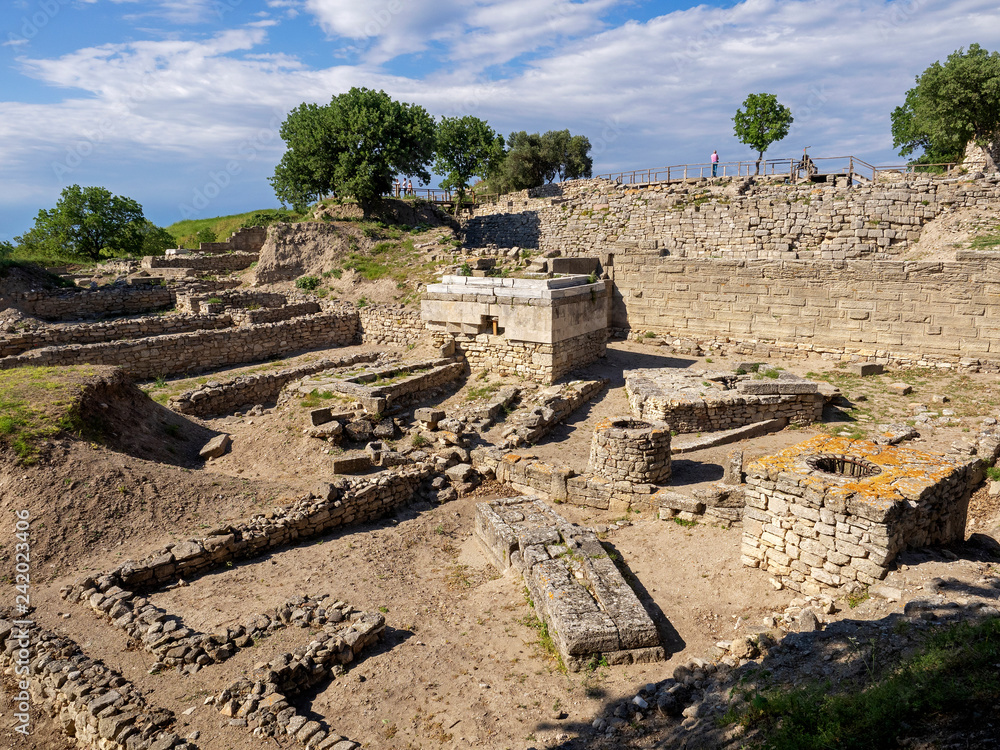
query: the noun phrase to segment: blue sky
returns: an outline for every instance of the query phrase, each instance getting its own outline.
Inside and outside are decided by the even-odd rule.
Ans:
[[[267,180],[284,149],[277,130],[287,111],[304,101],[323,102],[355,85],[385,90],[397,99],[420,104],[435,116],[471,114],[486,119],[499,133],[568,128],[591,138],[596,173],[704,161],[715,148],[726,161],[753,156],[732,134],[732,115],[748,93],[767,91],[791,108],[796,120],[788,137],[769,151],[768,156],[791,156],[808,144],[814,156],[854,154],[876,164],[899,164],[891,143],[889,115],[926,65],[976,41],[991,51],[1000,48],[1000,8],[995,0],[760,0],[704,3],[619,0],[50,0],[7,0],[0,34],[0,240],[28,230],[38,209],[52,207],[67,184],[100,185],[140,201],[148,217],[162,226],[190,216],[211,216],[277,205]]]

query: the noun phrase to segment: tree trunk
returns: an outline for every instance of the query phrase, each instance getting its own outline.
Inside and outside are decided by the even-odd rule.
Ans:
[[[757,160],[755,166],[755,175],[760,175],[760,166],[763,156],[763,152],[759,152]]]

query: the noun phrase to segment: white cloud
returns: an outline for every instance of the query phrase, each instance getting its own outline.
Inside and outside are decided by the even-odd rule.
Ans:
[[[362,64],[310,69],[297,48],[273,49],[261,21],[207,38],[132,42],[91,47],[48,59],[20,59],[21,70],[45,86],[67,89],[66,99],[54,104],[0,103],[0,159],[10,186],[0,206],[73,182],[90,169],[99,185],[102,171],[131,169],[163,194],[169,181],[204,180],[204,174],[235,158],[244,168],[243,175],[266,195],[266,180],[283,149],[276,132],[284,113],[302,101],[324,101],[354,85],[385,90],[399,100],[419,103],[435,115],[475,114],[502,132],[564,128],[590,136],[595,148],[595,167],[601,171],[704,160],[714,147],[728,160],[752,155],[732,137],[732,115],[748,93],[768,90],[791,108],[796,118],[790,136],[768,155],[792,155],[808,144],[818,156],[850,153],[885,164],[893,162],[889,115],[924,67],[975,41],[990,49],[1000,48],[1000,9],[992,0],[750,0],[725,9],[703,6],[607,28],[605,11],[617,0],[508,0],[446,0],[440,4],[409,2],[373,35],[365,29],[382,5],[334,0],[303,0],[329,32],[366,48]],[[404,75],[390,75],[377,65],[381,59],[424,49],[423,65]],[[516,71],[491,80],[481,66],[516,58],[530,61]],[[267,7],[286,12],[308,7],[291,0],[270,0]],[[79,157],[82,162],[58,181],[58,172]]]

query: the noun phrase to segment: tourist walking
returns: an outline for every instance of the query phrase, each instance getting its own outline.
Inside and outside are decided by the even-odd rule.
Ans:
[[[712,170],[712,174],[713,178],[717,176],[717,170],[719,159],[718,152],[714,149],[711,156]]]

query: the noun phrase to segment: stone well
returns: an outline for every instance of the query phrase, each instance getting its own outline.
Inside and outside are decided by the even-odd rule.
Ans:
[[[671,476],[671,463],[670,452],[671,434],[669,425],[662,422],[638,420],[631,417],[606,418],[597,424],[592,440],[588,471],[609,480],[656,484],[668,482]]]
[[[961,541],[964,537],[969,496],[981,477],[981,467],[976,459],[928,453],[901,446],[885,446],[866,441],[821,435],[749,464],[747,468],[742,563],[766,570],[792,589],[806,593],[818,593],[821,589],[868,585],[885,576],[897,553],[906,548]]]

